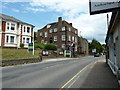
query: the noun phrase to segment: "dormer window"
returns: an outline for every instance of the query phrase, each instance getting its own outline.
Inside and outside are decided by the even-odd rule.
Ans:
[[[52,25],[47,25],[47,28],[50,28],[51,26]]]

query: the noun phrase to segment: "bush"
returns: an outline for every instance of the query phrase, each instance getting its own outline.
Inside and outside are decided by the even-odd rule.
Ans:
[[[23,48],[24,46],[24,44],[22,43],[20,43],[20,47]]]
[[[46,44],[39,43],[35,43],[34,46],[35,50],[37,48],[44,49],[45,45]]]
[[[53,44],[48,43],[48,44],[45,45],[44,49],[49,50],[53,50],[53,51],[57,50],[57,47]]]

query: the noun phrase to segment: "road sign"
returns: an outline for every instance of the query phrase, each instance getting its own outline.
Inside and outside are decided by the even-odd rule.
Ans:
[[[28,46],[28,51],[33,51],[33,43],[29,43]]]
[[[120,10],[120,0],[90,0],[89,3],[90,8],[90,12],[91,16],[93,14],[105,13],[108,12],[112,12],[114,10]]]
[[[65,57],[71,57],[71,51],[67,50],[65,50]]]

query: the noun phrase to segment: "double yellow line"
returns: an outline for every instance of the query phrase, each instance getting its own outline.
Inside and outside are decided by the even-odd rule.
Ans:
[[[63,90],[61,89],[65,88],[65,86],[66,86],[75,78],[83,71],[91,64],[93,63],[91,63],[86,66],[75,75],[67,82],[58,90]]]

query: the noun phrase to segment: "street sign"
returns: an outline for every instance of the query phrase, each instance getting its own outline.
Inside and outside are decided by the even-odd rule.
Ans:
[[[111,12],[114,10],[120,10],[120,0],[89,0],[90,13],[91,15],[96,14],[102,13]]]
[[[67,50],[65,50],[65,57],[71,57],[71,51]]]
[[[29,43],[28,46],[28,51],[33,51],[33,43]]]
[[[92,53],[96,53],[96,49],[92,49]]]

